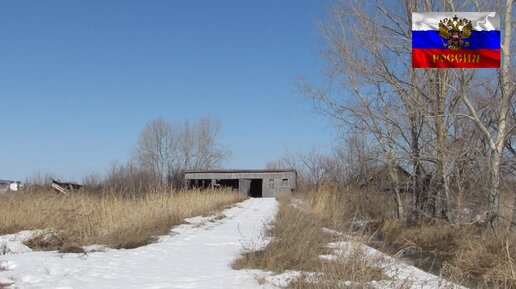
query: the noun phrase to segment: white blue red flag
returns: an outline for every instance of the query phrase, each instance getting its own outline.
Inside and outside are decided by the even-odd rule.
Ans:
[[[412,68],[500,68],[500,19],[498,13],[494,12],[427,12],[425,13],[412,13]]]

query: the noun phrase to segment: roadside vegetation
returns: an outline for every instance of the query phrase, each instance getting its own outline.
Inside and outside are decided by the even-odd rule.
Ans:
[[[63,187],[62,195],[51,189],[51,181],[58,178],[49,174],[35,174],[18,193],[0,194],[0,234],[16,233],[22,230],[42,230],[40,234],[25,244],[34,249],[49,250],[59,249],[64,252],[81,252],[84,245],[100,244],[115,248],[132,248],[144,245],[169,232],[172,226],[180,224],[185,218],[207,214],[247,198],[229,189],[200,191],[184,189],[183,171],[190,169],[207,169],[219,167],[221,162],[228,156],[229,152],[218,140],[221,127],[218,121],[205,117],[193,122],[188,121],[172,123],[160,118],[155,119],[146,124],[138,136],[133,152],[126,163],[115,163],[109,168],[105,176],[93,174],[85,176],[78,191],[73,188]]]
[[[293,278],[286,288],[369,288],[368,282],[388,279],[378,265],[381,260],[377,259],[364,258],[363,254],[359,248],[352,248],[350,253],[346,254],[345,258],[339,258],[335,260],[320,257],[335,254],[334,250],[328,247],[329,243],[345,240],[366,241],[362,239],[365,235],[356,234],[351,232],[344,236],[323,228],[333,227],[348,230],[347,221],[343,218],[329,217],[329,214],[342,212],[336,209],[338,205],[328,198],[313,198],[314,203],[310,203],[306,200],[298,203],[300,199],[282,195],[279,199],[279,210],[267,233],[272,241],[262,250],[246,252],[232,264],[234,269],[260,269],[266,271],[271,271],[279,274],[288,271],[295,271],[302,272],[302,276]],[[335,210],[321,212],[322,207],[332,206]],[[351,283],[342,283],[344,280]],[[399,286],[391,288],[404,288]]]
[[[305,203],[309,204],[319,216],[329,221],[335,229],[362,235],[367,244],[412,264],[424,270],[443,277],[458,284],[474,288],[516,288],[516,236],[507,231],[495,235],[482,223],[475,222],[450,224],[439,220],[420,220],[407,223],[396,218],[395,199],[388,193],[383,193],[376,191],[349,188],[345,189],[339,189],[335,186],[322,186],[303,196]]]
[[[0,196],[0,234],[16,233],[22,230],[43,230],[40,234],[26,244],[34,249],[49,250],[58,249],[65,252],[81,252],[81,246],[93,244],[101,244],[114,248],[133,248],[147,244],[155,240],[158,236],[167,234],[174,225],[181,224],[185,218],[212,213],[236,202],[241,201],[246,197],[231,190],[209,190],[205,191],[191,190],[184,190],[173,192],[167,190],[155,191],[143,195],[127,196],[107,192],[94,194],[86,192],[80,192],[68,195],[57,194],[53,191],[40,188],[35,190]]]
[[[322,274],[323,278],[317,278],[315,283],[312,275],[308,274],[290,283],[288,288],[370,288],[372,280],[389,280],[378,267],[382,260],[364,260],[363,256],[352,251],[337,262],[321,259],[320,255],[332,254],[327,244],[341,240],[353,240],[370,246],[452,282],[471,288],[516,288],[516,237],[508,233],[494,235],[482,224],[445,224],[440,222],[420,221],[408,224],[395,219],[395,199],[388,194],[375,191],[350,188],[340,189],[334,185],[322,185],[317,188],[293,197],[281,197],[278,215],[268,231],[271,243],[261,251],[247,252],[232,265],[237,269],[253,268],[280,273],[291,270]],[[410,288],[410,283],[391,283],[389,288]],[[323,229],[327,228],[343,233],[339,236]],[[352,282],[342,283],[343,279]]]
[[[268,163],[269,168],[292,168],[298,170],[299,187],[304,189],[301,199],[310,212],[339,231],[363,235],[368,244],[415,264],[421,268],[469,287],[488,288],[516,288],[516,148],[515,79],[509,52],[514,45],[512,14],[514,1],[473,1],[454,0],[444,2],[408,1],[337,1],[328,8],[328,17],[321,26],[321,55],[328,67],[321,78],[314,81],[303,79],[298,83],[301,93],[310,100],[315,111],[328,120],[338,136],[331,150],[324,153],[315,148],[305,153],[288,153]],[[500,69],[481,71],[462,69],[412,69],[411,53],[412,17],[412,11],[457,11],[498,11],[503,36]]]

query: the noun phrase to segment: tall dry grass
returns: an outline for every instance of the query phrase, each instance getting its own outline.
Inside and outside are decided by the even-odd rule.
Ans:
[[[368,190],[363,190],[352,187],[347,188],[343,190],[336,185],[330,184],[324,184],[315,189],[304,194],[303,199],[304,203],[308,205],[308,209],[318,216],[326,221],[331,223],[332,227],[341,230],[346,230],[354,223],[366,221],[374,221],[376,222],[393,217],[395,204],[393,198],[379,192]]]
[[[413,262],[422,269],[431,271],[453,281],[470,287],[481,288],[516,288],[516,234],[502,233],[495,236],[482,225],[476,224],[445,224],[441,222],[425,222],[407,223],[397,219],[392,214],[394,206],[393,199],[384,193],[366,191],[350,188],[343,190],[331,185],[323,185],[316,190],[306,193],[304,199],[309,208],[323,220],[328,220],[327,225],[341,231],[346,230],[354,234],[364,234],[369,244],[385,252],[393,254],[397,252],[401,256],[408,252]],[[356,226],[357,223],[366,225]]]
[[[414,256],[419,256],[420,260],[414,260],[415,264],[423,269],[428,269],[457,283],[461,283],[469,287],[480,288],[516,288],[516,236],[506,233],[494,235],[483,226],[472,224],[453,225],[447,224],[424,223],[424,222],[409,225],[398,220],[384,220],[377,230],[378,235],[382,238],[385,246],[400,251],[405,251],[408,247]],[[428,264],[428,260],[432,260],[432,264]]]
[[[516,236],[505,233],[495,236],[489,233],[484,233],[477,235],[471,235],[468,237],[462,238],[450,262],[450,266],[464,274],[474,277],[480,288],[516,288]]]
[[[255,268],[280,273],[289,270],[303,271],[307,273],[307,278],[301,278],[291,281],[287,288],[368,288],[368,282],[375,280],[382,280],[386,279],[381,270],[375,266],[376,260],[369,260],[362,257],[359,251],[353,252],[338,260],[321,259],[320,255],[326,255],[334,253],[326,246],[333,241],[338,241],[341,237],[322,230],[328,223],[308,207],[292,201],[290,197],[284,196],[279,199],[280,205],[275,219],[267,233],[273,239],[263,250],[246,252],[232,264],[234,269]],[[343,280],[353,282],[353,286],[342,284]],[[331,206],[331,197],[324,199],[329,202],[325,205]],[[315,273],[319,276],[314,279],[309,273]]]
[[[256,252],[248,252],[233,264],[235,268],[259,268],[276,272],[282,272],[286,270],[298,270],[312,272],[324,272],[325,279],[320,282],[308,281],[302,278],[290,283],[288,288],[369,288],[367,281],[380,279],[381,274],[369,263],[363,261],[359,258],[347,258],[345,263],[328,262],[318,259],[319,254],[328,254],[325,244],[337,238],[320,230],[325,226],[343,232],[387,253],[408,259],[418,267],[470,288],[516,288],[516,236],[506,233],[495,236],[482,225],[474,224],[451,225],[440,222],[417,222],[407,223],[397,219],[392,214],[395,205],[392,198],[388,194],[351,188],[343,190],[331,185],[323,185],[313,190],[305,193],[298,199],[282,199],[277,217],[268,233],[275,240],[263,250]],[[344,284],[338,280],[352,280],[357,282],[351,285]]]
[[[156,236],[167,234],[173,225],[180,224],[185,218],[209,213],[246,198],[245,196],[229,190],[211,190],[205,191],[191,190],[174,193],[166,192],[151,193],[140,197],[122,197],[117,194],[95,195],[81,193],[65,196],[47,192],[14,194],[0,197],[0,234],[13,233],[25,229],[30,230],[35,229],[46,230],[47,234],[34,239],[29,245],[46,249],[74,250],[81,246],[89,244],[102,244],[115,248],[132,248],[147,244],[154,240]],[[50,238],[48,232],[52,233]]]

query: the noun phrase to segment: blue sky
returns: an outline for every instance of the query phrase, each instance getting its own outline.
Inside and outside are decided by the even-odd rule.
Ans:
[[[171,122],[197,119],[203,116],[219,119],[222,126],[221,142],[233,152],[224,164],[225,168],[263,168],[267,161],[279,157],[284,151],[303,152],[314,146],[326,149],[332,145],[333,133],[323,118],[313,113],[310,105],[296,89],[296,80],[300,75],[316,81],[323,71],[323,61],[316,51],[320,46],[317,24],[326,16],[325,1],[236,1],[183,0],[115,1],[31,1],[0,1],[0,127],[2,134],[0,145],[0,178],[26,179],[36,172],[49,172],[65,179],[81,180],[82,176],[94,172],[103,174],[113,161],[126,161],[135,145],[138,133],[149,120],[161,117]]]

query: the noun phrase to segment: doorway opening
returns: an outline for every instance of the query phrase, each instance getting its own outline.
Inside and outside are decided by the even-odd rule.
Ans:
[[[262,196],[263,179],[251,179],[250,185],[249,196],[255,198],[261,198]]]

